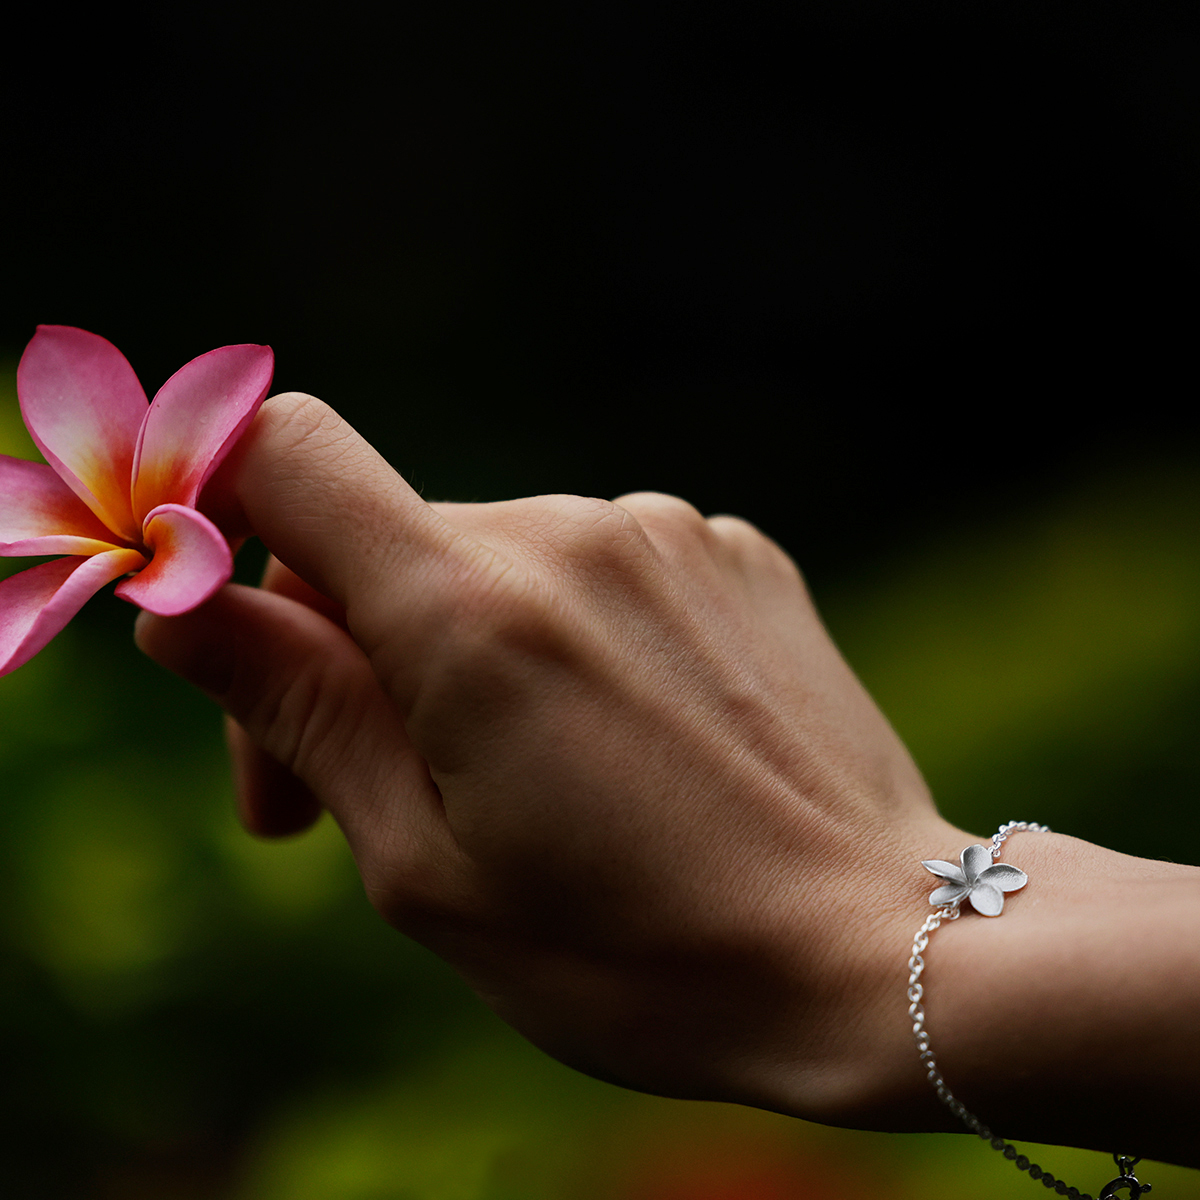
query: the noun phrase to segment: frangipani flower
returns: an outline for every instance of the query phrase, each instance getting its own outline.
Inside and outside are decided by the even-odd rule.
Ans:
[[[923,861],[922,866],[946,882],[928,897],[931,904],[938,907],[959,905],[966,898],[981,915],[996,916],[1001,914],[1004,902],[1004,893],[1021,889],[1029,880],[1024,872],[1008,864],[994,863],[988,847],[976,844],[967,847],[960,853],[961,867],[942,860]]]
[[[0,556],[66,555],[0,581],[0,676],[16,669],[44,647],[99,588],[124,575],[116,594],[159,615],[177,615],[203,603],[232,576],[232,551],[224,536],[195,506],[200,490],[249,424],[267,394],[273,371],[273,354],[268,346],[230,345],[193,359],[167,381],[150,404],[128,361],[112,344],[97,335],[66,326],[41,326],[20,360],[17,385],[25,424],[49,466],[0,455]]]

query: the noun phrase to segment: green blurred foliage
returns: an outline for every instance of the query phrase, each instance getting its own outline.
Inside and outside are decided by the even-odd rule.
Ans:
[[[574,1074],[529,1047],[488,1012],[445,965],[382,925],[365,901],[346,847],[330,821],[296,840],[264,845],[236,827],[216,715],[203,700],[141,658],[130,643],[131,608],[104,595],[37,659],[0,683],[3,1057],[6,1066],[0,1127],[5,1195],[62,1200],[78,1197],[250,1200],[794,1200],[954,1193],[999,1200],[1021,1189],[1013,1171],[969,1137],[893,1136],[824,1129],[762,1112],[636,1096]],[[1115,465],[1062,484],[1059,494],[982,528],[953,525],[896,559],[867,565],[818,598],[837,640],[913,750],[948,815],[981,834],[1007,818],[1027,818],[1134,852],[1199,862],[1195,730],[1200,711],[1200,475],[1177,464]],[[1103,1156],[1049,1147],[1034,1156],[1085,1187],[1112,1174]],[[0,398],[0,452],[32,455],[11,394]],[[1145,1174],[1177,1200],[1200,1196],[1200,1176],[1160,1166]]]
[[[1110,467],[1100,474],[1065,483],[1058,495],[983,529],[951,528],[901,560],[879,565],[824,601],[829,627],[914,754],[948,817],[982,833],[1000,820],[1032,815],[1061,829],[1128,852],[1188,862],[1200,862],[1200,771],[1195,760],[1195,731],[1200,713],[1200,475],[1192,466],[1160,463]]]

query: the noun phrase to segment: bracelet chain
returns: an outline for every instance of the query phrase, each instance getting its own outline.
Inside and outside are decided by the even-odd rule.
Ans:
[[[1014,1145],[997,1136],[952,1093],[941,1072],[926,1029],[921,978],[926,964],[923,956],[931,935],[943,922],[956,920],[961,914],[958,902],[939,908],[929,915],[916,934],[908,962],[909,974],[907,993],[912,1030],[921,1062],[938,1097],[971,1131],[1045,1187],[1074,1200],[1094,1200],[1089,1194],[1067,1184],[1020,1153]],[[1015,832],[1049,832],[1049,827],[1034,823],[1013,821],[1001,826],[993,837],[990,852],[993,859],[998,858],[1003,844]],[[1132,1176],[1132,1167],[1138,1159],[1113,1154],[1123,1177],[1130,1179],[1136,1189],[1133,1196],[1150,1190],[1149,1185],[1138,1185]],[[1103,1195],[1112,1195],[1113,1183],[1103,1190]]]

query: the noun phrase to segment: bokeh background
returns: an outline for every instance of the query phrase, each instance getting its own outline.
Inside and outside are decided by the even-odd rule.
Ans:
[[[798,0],[790,5],[518,1],[507,6],[199,4],[50,7],[6,19],[4,288],[0,289],[0,452],[31,455],[12,395],[12,366],[38,321],[77,324],[115,341],[152,391],[187,358],[230,341],[270,342],[280,388],[312,391],[336,405],[429,497],[483,500],[559,490],[606,496],[649,487],[753,519],[798,557],[837,641],[914,751],[948,816],[980,832],[1022,817],[1135,853],[1200,863],[1200,435],[1195,402],[1200,114],[1196,5],[1025,0]],[[749,1110],[640,1097],[575,1075],[519,1041],[441,963],[375,918],[331,824],[283,845],[254,842],[235,826],[216,713],[132,649],[130,608],[106,594],[32,664],[0,682],[0,1192],[24,1200],[798,1200],[954,1193],[999,1200],[1029,1188],[973,1139],[835,1131]],[[1112,1175],[1101,1155],[1045,1149],[1038,1161],[1090,1189]],[[1155,1167],[1163,1194],[1200,1198],[1200,1175]],[[239,570],[252,579],[262,552],[248,547]]]

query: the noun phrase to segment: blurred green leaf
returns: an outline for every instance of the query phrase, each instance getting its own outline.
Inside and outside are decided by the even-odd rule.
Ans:
[[[910,748],[949,818],[983,833],[1007,819],[1037,819],[1104,843],[1113,836],[1114,803],[1138,803],[1138,822],[1121,821],[1121,847],[1136,853],[1178,856],[1180,821],[1193,829],[1200,766],[1184,763],[1186,779],[1162,780],[1157,793],[1146,787],[1146,774],[1176,758],[1174,747],[1193,736],[1200,705],[1200,479],[1190,471],[1163,467],[1084,483],[1045,509],[1018,514],[992,530],[954,530],[822,602],[834,637]],[[1200,856],[1195,843],[1183,853]]]

